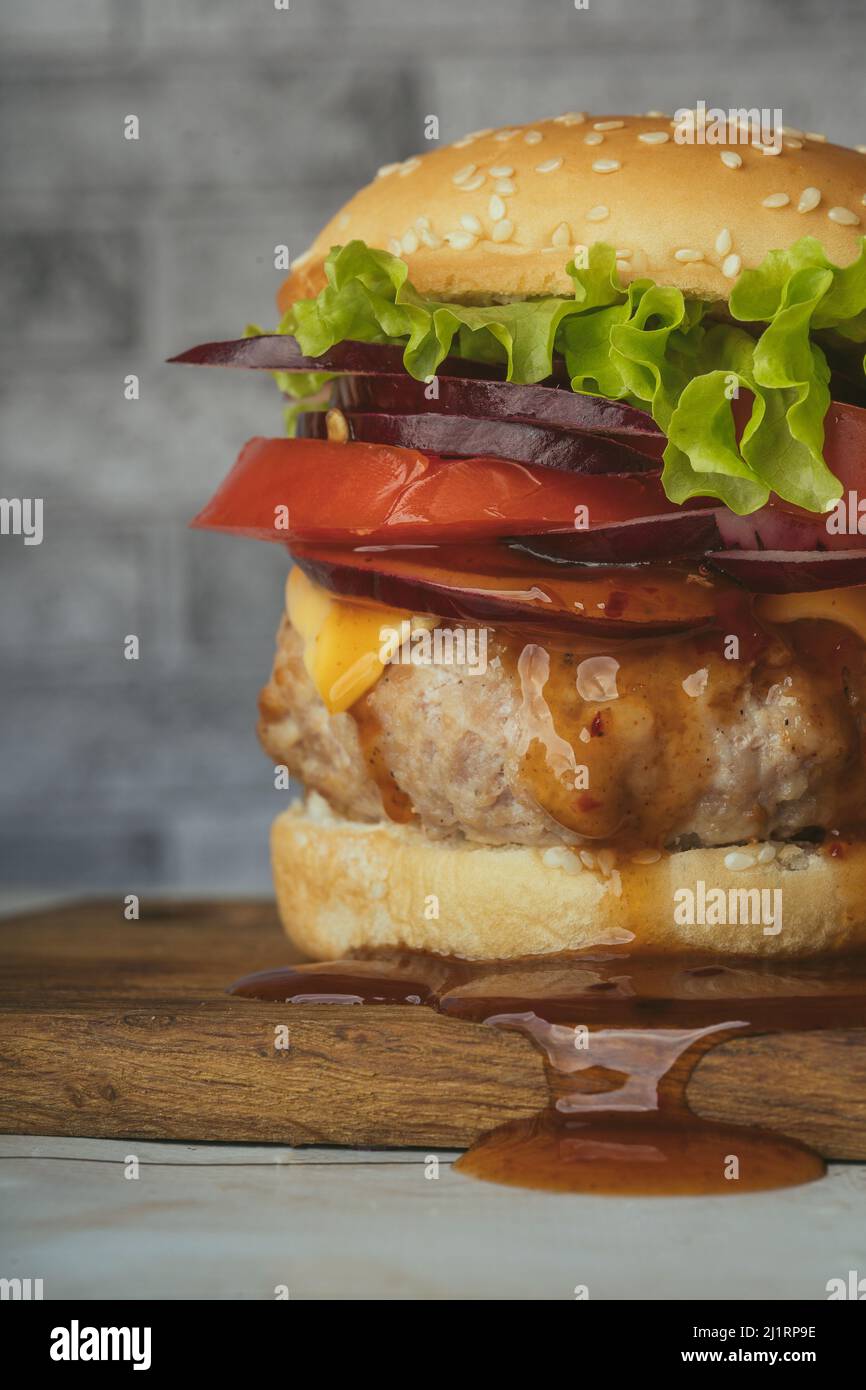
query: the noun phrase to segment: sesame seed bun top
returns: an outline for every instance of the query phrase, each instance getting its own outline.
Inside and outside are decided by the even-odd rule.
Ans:
[[[677,143],[673,119],[665,115],[593,117],[570,113],[524,126],[477,132],[446,147],[381,168],[373,182],[360,190],[328,224],[293,267],[277,298],[282,312],[296,299],[316,294],[324,283],[323,261],[331,247],[356,238],[399,255],[408,263],[410,280],[421,293],[454,301],[573,293],[565,268],[577,247],[603,240],[617,248],[621,280],[645,276],[700,298],[726,300],[740,269],[756,266],[770,250],[784,248],[807,234],[819,239],[832,261],[844,266],[856,258],[866,226],[866,154],[826,142],[825,137],[784,127],[779,150],[748,142],[746,132],[729,125],[726,143]]]

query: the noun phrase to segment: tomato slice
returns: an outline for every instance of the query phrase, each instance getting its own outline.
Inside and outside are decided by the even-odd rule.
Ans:
[[[573,530],[577,525],[602,526],[637,518],[681,513],[682,508],[666,499],[657,474],[585,475],[487,457],[446,459],[411,449],[358,442],[340,443],[324,440],[254,438],[248,442],[219,490],[191,523],[195,527],[227,531],[262,540],[354,545],[363,542],[391,544],[448,543]]]

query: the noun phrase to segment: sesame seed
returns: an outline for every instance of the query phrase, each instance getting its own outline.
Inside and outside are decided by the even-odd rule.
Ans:
[[[458,186],[462,184],[476,173],[477,164],[471,163],[462,167],[452,175],[452,182]]]
[[[683,263],[701,261],[704,259],[703,253],[699,250],[688,248],[682,248],[675,251],[674,255],[677,260]]]
[[[377,171],[377,177],[385,177],[395,172],[400,167],[400,163],[391,163],[381,166]]]
[[[742,163],[742,156],[733,151],[723,151],[720,155],[721,160],[726,167],[733,169],[737,169],[741,167]]]
[[[561,124],[567,126],[575,125],[585,122],[586,118],[586,113],[580,112],[568,112],[553,118],[555,123]]]
[[[520,132],[516,129],[503,129],[495,134],[493,138],[497,141],[504,142],[510,140]]]
[[[848,225],[850,226],[859,225],[860,221],[859,216],[849,209],[842,207],[834,207],[828,210],[827,215],[829,219],[840,225]]]
[[[504,242],[510,239],[514,229],[513,222],[506,218],[495,223],[492,230],[492,240],[495,242]]]
[[[798,213],[805,213],[815,209],[821,201],[822,196],[820,190],[815,187],[809,186],[804,189],[801,194],[797,206]]]
[[[420,239],[424,245],[431,249],[436,249],[441,246],[441,239],[435,234],[427,228],[423,228],[420,232]]]
[[[546,848],[542,854],[542,861],[546,867],[562,869],[569,873],[575,874],[583,871],[579,858],[573,851],[563,846]]]
[[[579,850],[579,856],[581,861],[587,869],[594,869],[596,865],[595,857],[589,850]]]
[[[601,174],[605,174],[617,171],[621,168],[620,162],[616,160],[595,160],[592,165],[592,170]]]
[[[562,166],[563,161],[561,157],[548,160],[535,167],[537,172],[544,174],[556,171]]]
[[[510,195],[516,193],[516,184],[510,179],[501,179],[496,181],[494,187],[496,192],[503,195]]]
[[[453,142],[452,147],[456,149],[462,149],[467,147],[474,143],[473,138],[467,136]]]
[[[593,125],[594,130],[599,131],[608,131],[620,129],[624,128],[625,122],[621,120],[596,121]]]
[[[617,869],[613,869],[609,877],[608,884],[608,888],[616,898],[621,898],[623,890],[621,873]]]
[[[506,215],[506,206],[502,197],[494,193],[491,197],[489,202],[488,209],[489,215],[492,221],[497,222],[503,219]]]
[[[780,208],[786,206],[790,203],[790,197],[785,193],[780,192],[769,196],[762,200],[762,206],[771,209]]]
[[[805,132],[805,138],[820,143],[824,143],[828,140],[826,134],[815,132]]]
[[[553,247],[565,247],[569,245],[571,241],[571,232],[568,222],[561,222],[554,230],[552,234],[551,240]]]
[[[482,186],[485,180],[485,174],[479,173],[466,180],[460,186],[460,191],[467,192],[471,192],[476,190]]]
[[[755,146],[761,149],[764,156],[776,156],[781,154],[782,150],[782,145],[775,145],[763,144],[758,141],[753,142]]]
[[[718,254],[725,257],[731,250],[732,244],[732,238],[729,229],[723,228],[719,233],[715,242],[715,249]]]
[[[396,238],[389,238],[388,245],[389,250],[393,255],[400,256],[402,252],[401,242]]]
[[[786,136],[802,139],[804,134],[800,129],[781,124],[780,129],[782,134]]]
[[[430,229],[430,219],[426,216],[422,215],[415,219],[415,226],[419,231],[423,229]]]
[[[645,113],[646,117],[657,119],[666,117],[667,113],[662,111],[656,110],[650,110]]]
[[[460,223],[463,228],[477,236],[480,236],[482,232],[482,224],[476,216],[469,214],[465,214],[460,217]]]
[[[797,138],[790,138],[783,141],[784,146],[786,149],[799,150],[803,149],[804,145],[802,140]]]
[[[772,862],[776,856],[777,850],[775,845],[771,843],[767,843],[762,846],[757,857],[759,864],[766,864]]]
[[[632,268],[630,262],[624,259],[617,259],[615,264],[617,270],[624,272],[630,271]]]
[[[338,409],[331,409],[326,412],[325,422],[328,440],[332,442],[344,443],[348,441],[349,437],[348,423],[344,414]]]
[[[709,679],[709,668],[703,667],[689,674],[681,683],[684,693],[690,698],[696,699],[701,697],[706,691]]]
[[[604,136],[600,133],[593,133],[591,132],[584,137],[584,143],[588,145],[598,145],[604,142]]]
[[[506,165],[500,165],[498,166],[491,166],[488,171],[491,177],[496,178],[509,178],[514,172],[514,167]]]
[[[609,848],[603,848],[597,852],[597,860],[599,868],[601,869],[605,876],[609,876],[616,863],[616,852]]]
[[[661,855],[660,851],[653,849],[643,849],[637,851],[631,855],[631,862],[638,864],[647,865],[657,862],[661,859]]]
[[[724,861],[725,867],[731,870],[743,870],[754,867],[755,859],[753,855],[740,851],[732,851],[725,855]]]
[[[778,853],[778,861],[785,870],[793,870],[805,867],[805,851],[799,846],[787,843]]]
[[[586,215],[587,220],[594,222],[605,220],[609,215],[609,208],[604,205],[597,205],[588,211]]]
[[[726,257],[722,265],[722,271],[725,277],[731,279],[736,278],[740,271],[742,262],[740,256],[736,254],[731,254]]]
[[[412,157],[406,161],[400,166],[399,173],[402,178],[411,173],[420,166],[421,160],[417,157]]]
[[[623,259],[628,259],[632,257],[632,250],[627,248],[620,248],[615,251],[616,257]]]
[[[866,144],[859,144],[854,147],[856,151],[862,154],[866,154]]]
[[[464,138],[467,140],[477,140],[485,137],[493,133],[493,128],[485,128],[480,130],[468,133]]]
[[[409,229],[404,235],[401,242],[403,253],[411,254],[418,250],[419,242],[417,233],[413,229]]]
[[[647,132],[641,132],[638,136],[639,141],[649,144],[660,144],[669,141],[669,133],[665,131],[649,131]]]
[[[524,136],[524,142],[529,145],[535,145],[541,142],[543,138],[542,132],[535,130],[528,130]]]
[[[476,236],[467,231],[456,231],[450,231],[445,233],[445,239],[453,249],[471,249],[475,244],[477,240]]]

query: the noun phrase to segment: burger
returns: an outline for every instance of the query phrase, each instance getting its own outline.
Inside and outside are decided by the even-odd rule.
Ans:
[[[866,156],[785,126],[771,144],[731,122],[721,142],[659,114],[592,118],[576,111],[531,125],[483,131],[379,170],[295,261],[278,297],[280,327],[194,348],[173,361],[270,371],[287,400],[285,437],[254,437],[193,525],[286,545],[292,559],[273,669],[260,698],[260,739],[270,759],[308,789],[276,817],[271,857],[281,918],[297,946],[320,960],[387,947],[497,960],[623,946],[644,952],[803,957],[866,946],[866,493],[866,239]]]

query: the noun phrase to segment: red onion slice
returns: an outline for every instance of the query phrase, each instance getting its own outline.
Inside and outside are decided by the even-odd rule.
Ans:
[[[522,421],[554,428],[622,436],[659,459],[667,440],[648,414],[624,403],[571,392],[562,362],[556,364],[553,380],[563,381],[563,385],[520,385],[503,381],[504,367],[447,357],[436,370],[438,397],[428,399],[429,385],[410,376],[403,367],[403,348],[350,341],[337,344],[316,359],[302,354],[294,337],[270,334],[237,340],[201,344],[168,360],[172,363],[308,373],[325,371],[350,374],[335,385],[335,403],[394,413],[440,412],[473,417]]]
[[[581,474],[626,474],[653,471],[657,468],[656,460],[622,442],[583,433],[574,433],[508,421],[470,418],[458,415],[420,414],[416,415],[345,411],[350,437],[354,441],[415,449],[445,457],[467,458],[485,456]],[[315,413],[304,425],[305,437],[327,437],[327,424],[321,413]]]
[[[767,550],[763,551],[724,551],[707,554],[706,564],[743,584],[755,593],[780,593],[801,592],[866,584],[866,551],[800,552]]]
[[[463,565],[447,547],[418,553],[389,547],[360,550],[292,545],[291,552],[296,562],[315,582],[346,597],[371,600],[389,606],[470,622],[529,625],[542,629],[585,632],[614,637],[645,637],[701,629],[711,624],[717,604],[713,586],[687,584],[684,570],[635,566],[631,569],[585,566],[581,572],[562,573],[540,562],[530,563],[507,551],[493,558],[493,568],[485,570],[475,560]]]
[[[319,357],[310,357],[303,354],[295,337],[283,334],[263,334],[241,339],[203,343],[168,359],[169,363],[297,372],[344,372],[377,376],[383,373],[405,374],[402,347],[349,340],[334,345]],[[437,376],[457,376],[471,378],[504,377],[504,367],[451,357],[444,360],[437,369]]]
[[[718,510],[709,504],[706,508],[637,518],[564,533],[512,538],[509,543],[516,548],[542,559],[567,565],[584,563],[621,564],[701,555],[721,544],[717,523]]]
[[[344,409],[403,414],[436,413],[527,423],[554,429],[618,437],[659,461],[668,441],[649,415],[621,402],[571,392],[570,388],[444,377],[437,382],[437,394],[431,398],[429,385],[403,372],[399,374],[341,376],[334,384],[334,403]]]

